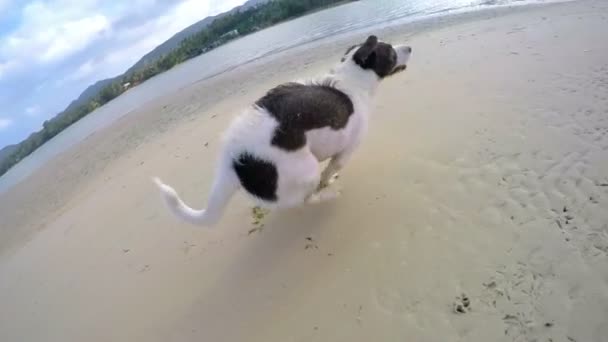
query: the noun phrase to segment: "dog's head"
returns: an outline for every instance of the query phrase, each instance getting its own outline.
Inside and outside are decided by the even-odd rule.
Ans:
[[[342,63],[353,63],[365,72],[370,72],[374,73],[381,79],[405,70],[407,68],[407,64],[412,52],[412,47],[403,45],[393,46],[387,43],[379,42],[377,37],[372,35],[368,37],[365,43],[353,46],[348,49],[342,59]]]

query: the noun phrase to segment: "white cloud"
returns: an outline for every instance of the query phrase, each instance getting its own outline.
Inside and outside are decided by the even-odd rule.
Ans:
[[[67,81],[80,81],[85,79],[91,75],[96,69],[93,60],[88,60],[82,64],[73,72],[69,74],[65,77],[59,80],[59,85]]]
[[[0,80],[6,75],[10,72],[13,71],[16,65],[16,63],[12,61],[6,61],[4,62],[0,61]]]
[[[31,117],[35,117],[39,115],[40,113],[40,107],[36,105],[28,107],[27,107],[25,111],[25,115]]]
[[[128,2],[117,2],[113,5],[100,0],[85,0],[76,2],[64,0],[53,0],[49,1],[35,1],[28,4],[22,9],[22,20],[18,29],[5,38],[5,42],[0,48],[0,57],[10,62],[27,64],[27,61],[33,60],[39,64],[44,64],[59,61],[87,48],[97,38],[112,38],[122,42],[132,40],[127,44],[118,47],[140,55],[130,58],[130,62],[186,27],[207,16],[217,14],[228,10],[245,2],[245,0],[183,0],[170,9],[166,14],[151,18],[137,27],[125,28],[125,31],[116,32],[112,26],[112,21],[123,19],[135,14],[145,14],[145,9],[153,6],[154,0],[132,0]],[[5,0],[0,0],[1,7]]]
[[[210,1],[190,0],[183,0],[165,14],[158,17],[151,18],[139,25],[118,30],[114,28],[111,29],[111,34],[114,40],[116,48],[102,52],[95,61],[90,60],[79,66],[77,71],[68,78],[74,80],[80,80],[95,75],[99,78],[114,76],[124,71],[136,62],[144,55],[183,29],[208,16],[224,12],[245,2],[247,0],[214,0]],[[145,2],[149,0],[137,0]]]
[[[0,13],[4,10],[7,6],[8,8],[9,0],[0,0]]]
[[[19,115],[30,117],[30,123],[47,118],[45,114],[59,112],[87,86],[101,79],[115,76],[123,72],[148,52],[181,30],[206,17],[224,12],[243,3],[247,0],[137,0],[119,1],[97,0],[27,0],[20,1],[0,0],[0,20],[10,19],[11,32],[0,32],[0,105],[6,113],[15,113],[16,116],[0,118],[3,129],[12,125]],[[23,131],[15,135],[24,136]]]
[[[8,118],[0,118],[0,131],[3,130],[7,129],[9,127],[13,124],[13,120]]]
[[[93,2],[85,1],[62,5],[62,0],[46,2],[37,1],[27,4],[22,10],[22,19],[18,28],[7,36],[0,48],[0,58],[12,63],[13,69],[22,66],[28,66],[32,63],[43,64],[59,61],[84,49],[94,40],[110,28],[110,21],[102,14],[89,14],[95,12],[92,8]]]
[[[40,61],[47,62],[57,60],[70,55],[83,49],[97,36],[105,30],[109,28],[109,22],[103,15],[98,15],[74,21],[67,22],[55,29],[55,31],[47,35],[46,39],[42,39],[40,42],[43,48],[40,57]]]
[[[87,80],[92,77],[108,77],[125,70],[146,53],[179,31],[209,15],[215,15],[242,4],[246,0],[185,0],[177,1],[160,16],[151,16],[147,11],[162,2],[155,0],[132,0],[128,2],[109,2],[98,0],[82,0],[77,2],[66,0],[54,0],[46,1],[36,0],[25,5],[22,10],[22,19],[18,28],[7,36],[0,48],[0,69],[0,78],[10,70],[25,69],[35,65],[44,65],[63,61],[77,53],[90,50],[89,56],[94,58],[78,66],[72,74],[61,77],[58,81],[62,84],[65,80],[78,81]],[[113,27],[112,23],[128,21],[134,14],[150,18],[130,27]],[[106,46],[96,50],[97,45],[90,45],[97,39],[105,39]],[[0,0],[0,8],[7,1]]]

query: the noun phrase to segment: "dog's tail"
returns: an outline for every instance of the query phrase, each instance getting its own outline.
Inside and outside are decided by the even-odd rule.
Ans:
[[[212,186],[211,192],[206,209],[198,210],[191,208],[182,201],[175,190],[170,186],[164,183],[157,177],[153,178],[154,183],[158,186],[164,201],[174,215],[191,224],[205,226],[210,226],[218,222],[225,208],[232,196],[240,186],[238,179],[234,174],[227,172],[218,172],[215,181]]]

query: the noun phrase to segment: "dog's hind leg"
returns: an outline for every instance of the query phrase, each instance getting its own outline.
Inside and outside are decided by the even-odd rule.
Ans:
[[[341,195],[340,191],[332,187],[325,187],[316,191],[310,195],[307,199],[307,203],[312,204],[317,204],[328,201],[333,200],[337,198]]]
[[[278,195],[279,201],[276,205],[281,208],[287,208],[296,207],[306,203],[311,195],[315,192],[320,180],[320,166],[318,160],[309,150],[305,149],[285,158],[283,163],[281,163],[279,173],[279,180]]]
[[[336,155],[332,157],[328,164],[321,174],[320,181],[317,190],[321,190],[329,186],[333,182],[334,178],[337,174],[345,165],[352,155],[352,151],[347,151]]]

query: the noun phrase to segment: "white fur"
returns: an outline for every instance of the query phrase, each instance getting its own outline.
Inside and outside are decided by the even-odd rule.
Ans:
[[[173,188],[165,184],[159,178],[154,178],[154,182],[158,187],[166,204],[174,214],[189,223],[206,226],[216,223],[220,218],[225,207],[234,193],[240,188],[240,183],[232,167],[232,160],[245,150],[260,158],[271,161],[276,166],[278,174],[277,202],[269,202],[250,196],[258,205],[268,208],[285,208],[297,206],[306,203],[316,203],[335,198],[340,194],[329,186],[333,177],[346,164],[361,141],[367,129],[372,99],[380,80],[372,70],[364,70],[353,61],[352,56],[356,51],[352,50],[346,59],[327,75],[317,80],[316,84],[329,81],[339,90],[348,95],[353,104],[354,111],[345,127],[339,130],[324,128],[307,131],[307,145],[296,151],[285,151],[270,144],[278,122],[263,108],[251,107],[235,118],[225,133],[223,139],[223,147],[207,207],[203,210],[192,209],[183,202]],[[395,46],[398,66],[406,65],[412,50],[405,46]],[[327,168],[321,170],[320,163],[330,158]]]

